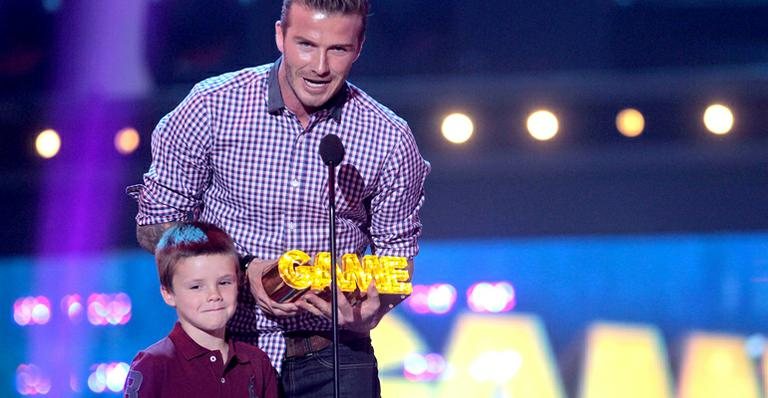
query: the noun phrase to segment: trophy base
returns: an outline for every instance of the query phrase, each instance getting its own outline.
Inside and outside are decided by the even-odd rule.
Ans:
[[[295,289],[285,283],[279,274],[277,261],[266,269],[262,277],[262,283],[266,293],[272,300],[281,303],[286,303],[293,302],[300,298],[308,289]]]

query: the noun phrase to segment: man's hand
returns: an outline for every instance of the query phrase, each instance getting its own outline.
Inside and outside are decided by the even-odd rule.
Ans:
[[[390,308],[382,304],[379,294],[375,287],[374,283],[371,283],[365,296],[362,301],[353,306],[340,290],[338,290],[338,321],[340,329],[347,330],[359,333],[367,333],[378,325],[379,322]],[[309,291],[302,296],[297,302],[298,307],[315,315],[332,319],[331,307],[331,303],[323,299],[313,292]]]
[[[265,270],[277,263],[277,260],[266,260],[254,259],[248,265],[246,273],[249,283],[251,292],[256,300],[258,306],[266,313],[280,317],[293,316],[298,312],[299,308],[295,303],[279,303],[271,299],[266,293],[263,286],[262,279]]]
[[[141,247],[148,251],[149,253],[154,254],[158,243],[164,232],[176,224],[175,222],[167,222],[161,224],[137,225],[136,230],[136,234],[137,240]]]
[[[366,293],[356,305],[352,306],[340,289],[337,289],[338,295],[338,321],[341,329],[362,333],[367,333],[376,327],[384,315],[405,299],[407,296],[386,294],[380,295],[373,282],[370,282]],[[315,315],[332,319],[331,310],[331,303],[323,299],[313,292],[308,290],[297,302],[298,307]],[[412,280],[414,267],[413,260],[408,260],[407,267],[409,277],[408,282]]]

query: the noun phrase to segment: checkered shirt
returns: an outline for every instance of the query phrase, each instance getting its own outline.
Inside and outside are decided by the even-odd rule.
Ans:
[[[375,254],[413,258],[418,252],[418,240],[422,227],[418,214],[424,200],[423,185],[431,166],[421,157],[407,122],[348,82],[325,108],[312,114],[308,128],[303,128],[295,114],[284,107],[277,79],[279,60],[275,63],[241,70],[208,79],[196,85],[180,105],[160,121],[152,135],[152,163],[141,184],[128,189],[138,201],[137,225],[143,225],[185,220],[192,214],[199,220],[211,222],[223,228],[233,237],[240,252],[264,259],[277,259],[287,250],[298,249],[310,254],[329,250],[327,171],[318,154],[319,141],[328,133],[339,136],[346,150],[345,158],[336,170],[336,224],[338,253],[364,253],[368,247]],[[269,356],[276,369],[280,370],[285,348],[283,333],[287,331],[330,330],[330,321],[307,313],[287,318],[272,317],[259,309],[246,286],[240,292],[238,310],[228,326],[236,338],[258,344]]]

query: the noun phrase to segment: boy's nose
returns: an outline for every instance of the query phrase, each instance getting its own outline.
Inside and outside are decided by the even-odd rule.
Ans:
[[[218,287],[216,287],[212,289],[208,299],[210,300],[208,301],[218,301],[222,300],[222,297],[220,291]]]

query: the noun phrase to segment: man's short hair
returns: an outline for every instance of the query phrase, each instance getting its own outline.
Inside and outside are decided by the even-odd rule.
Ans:
[[[221,229],[213,224],[201,222],[178,223],[164,232],[157,246],[155,255],[160,284],[172,292],[172,281],[177,265],[182,259],[191,257],[216,254],[232,255],[235,268],[239,273],[239,267],[237,263],[238,255],[231,237]]]
[[[308,8],[312,10],[322,11],[331,14],[356,14],[362,16],[362,28],[360,34],[361,38],[363,36],[367,25],[367,19],[370,7],[369,0],[283,0],[281,15],[281,23],[284,32],[288,25],[288,14],[290,7],[294,3]]]

